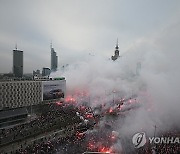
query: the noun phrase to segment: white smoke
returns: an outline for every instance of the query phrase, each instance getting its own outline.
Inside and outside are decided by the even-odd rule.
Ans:
[[[180,23],[176,23],[163,30],[151,38],[143,38],[137,41],[124,55],[114,62],[107,58],[87,55],[84,60],[73,64],[51,76],[65,76],[67,83],[67,93],[74,95],[76,91],[84,91],[88,93],[91,101],[92,106],[105,102],[107,103],[113,100],[113,96],[118,99],[123,93],[123,96],[128,97],[134,94],[138,94],[138,100],[141,104],[141,107],[135,110],[128,111],[123,123],[118,129],[125,134],[132,134],[142,130],[153,134],[155,124],[157,127],[157,131],[165,131],[176,127],[180,127],[180,114],[179,109],[180,105],[179,103],[180,97],[179,93],[180,89],[179,76],[180,78],[179,59],[180,59],[179,44],[176,40],[180,40],[180,30],[179,32]],[[140,76],[136,75],[136,66],[139,61],[142,67],[141,69]],[[115,90],[115,95],[111,92]]]

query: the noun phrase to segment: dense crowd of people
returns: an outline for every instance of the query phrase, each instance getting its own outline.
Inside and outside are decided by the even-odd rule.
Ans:
[[[178,143],[159,143],[157,144],[148,144],[137,150],[138,153],[141,154],[179,154],[180,152],[180,144]],[[169,138],[175,137],[173,138],[179,137],[180,139],[180,133],[179,133],[176,131],[169,131],[171,132],[167,132],[160,135],[160,137],[171,137]]]
[[[137,152],[139,154],[179,154],[180,152],[180,146],[177,142],[177,144],[166,144],[160,143],[162,144],[156,144],[153,148],[152,146],[148,146],[138,149]]]
[[[81,119],[77,116],[76,115],[76,111],[74,108],[70,107],[63,108],[62,106],[54,105],[49,105],[48,107],[49,109],[45,111],[47,112],[42,112],[40,116],[37,117],[37,118],[30,121],[10,128],[0,129],[0,145],[2,145],[7,144],[12,142],[21,140],[31,136],[35,136],[41,133],[45,133],[46,131],[50,131],[55,129],[59,129],[67,126],[72,124],[81,122]]]
[[[11,154],[48,154],[46,153],[51,154],[57,153],[66,154],[72,154],[83,153],[83,151],[85,151],[86,146],[83,147],[83,141],[76,138],[76,134],[74,132],[73,134],[66,132],[67,133],[65,137],[59,136],[61,137],[48,138],[44,138],[38,141],[35,141],[31,144],[24,146],[26,147],[21,146],[20,148],[16,150],[11,152]]]
[[[96,134],[94,130],[92,134],[84,135],[84,132],[89,129],[94,127],[94,123],[90,124],[90,120],[86,124],[85,118],[91,119],[90,109],[82,107],[68,106],[64,106],[60,103],[61,104],[50,104],[46,106],[43,106],[42,111],[36,118],[28,122],[14,126],[14,127],[4,129],[0,129],[0,146],[5,144],[14,143],[18,141],[25,140],[15,149],[8,151],[12,154],[53,154],[57,153],[64,154],[75,154],[82,153],[87,150],[92,150],[97,149],[102,146],[100,146],[99,142],[105,143],[101,145],[106,147],[110,146],[115,142],[111,135],[112,130],[110,126],[104,125],[103,130],[99,130]],[[133,146],[131,142],[126,143],[127,139],[121,138],[121,143],[123,144],[123,148],[126,153],[151,154],[180,154],[180,147],[178,143],[170,144],[161,143],[155,144],[146,143],[142,148],[136,149]],[[178,131],[174,132],[171,132],[159,134],[159,136],[170,137],[180,137],[180,133]],[[26,138],[35,136],[33,142],[26,143]],[[46,135],[39,139],[35,138],[38,134],[42,134],[45,133]],[[88,144],[92,142],[89,141],[93,141],[95,148],[88,147]],[[54,131],[48,138],[48,132],[53,130],[58,130]],[[63,132],[59,133],[59,130],[63,130]],[[109,139],[113,139],[111,144]],[[5,150],[1,153],[6,154]]]

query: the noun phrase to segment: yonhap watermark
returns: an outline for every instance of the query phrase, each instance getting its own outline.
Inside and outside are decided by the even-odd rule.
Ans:
[[[146,136],[144,132],[140,132],[142,133],[137,133],[133,136],[132,141],[134,145],[135,148],[139,148],[145,145],[146,143]]]
[[[137,133],[133,136],[132,141],[132,142],[135,148],[138,148],[143,147],[148,141],[151,144],[180,144],[180,137],[164,137],[166,136],[160,137],[146,137],[146,134],[143,132],[138,132],[140,133]]]
[[[152,143],[157,144],[174,144],[178,143],[179,145],[180,141],[180,138],[178,137],[149,137],[149,140],[152,145]]]

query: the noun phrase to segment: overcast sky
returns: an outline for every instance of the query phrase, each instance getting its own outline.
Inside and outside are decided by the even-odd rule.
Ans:
[[[3,73],[12,71],[12,51],[15,47],[16,42],[19,49],[24,51],[24,72],[26,73],[36,69],[42,69],[42,67],[50,67],[50,42],[52,38],[54,47],[59,57],[59,66],[66,64],[70,64],[82,60],[84,56],[90,53],[94,55],[99,55],[106,58],[110,57],[113,53],[117,37],[119,38],[120,54],[124,54],[132,49],[140,41],[145,40],[154,39],[158,33],[162,34],[164,30],[180,22],[180,0],[1,0],[0,3],[0,73]],[[180,30],[176,25],[177,35]],[[176,35],[176,30],[172,32]]]

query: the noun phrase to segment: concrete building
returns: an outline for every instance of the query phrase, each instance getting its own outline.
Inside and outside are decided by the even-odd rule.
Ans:
[[[118,40],[117,38],[117,43],[115,48],[115,52],[114,56],[113,56],[110,58],[114,61],[117,60],[120,56],[119,51]]]
[[[56,71],[58,66],[58,58],[57,54],[52,46],[52,43],[51,45],[51,71]]]
[[[23,51],[19,50],[17,50],[17,47],[14,51],[13,49],[13,75],[14,73],[15,77],[22,78],[23,74]]]
[[[40,81],[5,81],[1,82],[0,80],[0,108],[4,108],[8,107],[11,108],[15,108],[24,106],[28,106],[37,104],[41,102],[42,90],[42,85]]]
[[[41,79],[35,80],[21,80],[17,81],[13,80],[6,81],[0,80],[0,110],[2,110],[5,108],[17,108],[26,106],[37,105],[41,103],[44,103],[48,101],[57,100],[63,98],[64,98],[65,93],[66,89],[66,82],[65,78],[60,78],[57,80],[53,79],[49,79],[39,80]]]
[[[43,68],[42,71],[42,76],[49,76],[51,72],[50,68]]]
[[[33,76],[41,76],[40,70],[39,70],[34,71],[33,69]]]

